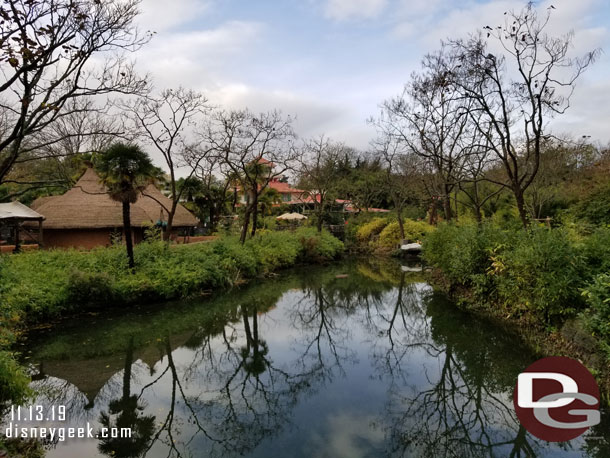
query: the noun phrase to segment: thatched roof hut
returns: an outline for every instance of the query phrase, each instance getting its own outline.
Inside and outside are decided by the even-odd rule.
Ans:
[[[31,208],[45,217],[43,228],[47,241],[53,240],[53,234],[63,240],[50,244],[53,246],[80,246],[89,247],[109,244],[108,230],[117,231],[122,230],[123,224],[121,204],[111,199],[99,176],[92,168],[88,168],[72,189],[62,195],[39,198],[33,202]],[[131,223],[134,228],[146,228],[160,221],[167,221],[168,211],[171,207],[172,201],[151,184],[145,190],[131,207]],[[173,227],[177,229],[198,226],[198,219],[182,206],[178,204],[173,221]],[[80,239],[70,243],[66,243],[69,237]],[[94,235],[97,241],[91,240]],[[75,235],[76,230],[81,232]],[[83,241],[83,237],[89,240]]]
[[[31,208],[45,217],[44,228],[49,229],[72,228],[113,228],[122,227],[122,215],[121,204],[111,199],[97,174],[92,168],[88,168],[72,189],[59,196],[43,197],[34,201]],[[152,183],[131,207],[131,222],[134,227],[146,227],[160,220],[167,221],[167,209],[171,208],[172,201],[160,192]],[[173,226],[178,227],[191,227],[198,225],[198,220],[187,210],[179,204],[174,217]]]

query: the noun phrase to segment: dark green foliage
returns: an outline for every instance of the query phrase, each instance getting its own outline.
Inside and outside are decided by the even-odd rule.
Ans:
[[[24,402],[30,394],[29,383],[29,379],[23,371],[23,369],[16,361],[13,354],[7,351],[0,351],[0,407],[5,404],[11,402],[16,404]],[[0,408],[0,413],[3,411]]]
[[[127,274],[127,262],[120,247],[102,248],[87,252],[72,250],[41,251],[6,257],[0,287],[3,313],[17,315],[26,321],[34,321],[61,314],[65,310],[101,307],[115,304],[124,305],[144,301],[156,301],[187,297],[211,289],[229,286],[240,278],[249,278],[298,263],[336,258],[343,249],[342,243],[326,232],[319,234],[311,228],[304,228],[294,232],[265,232],[241,245],[236,238],[229,237],[209,243],[173,246],[157,241],[143,243],[135,247],[136,273]]]
[[[586,323],[593,334],[602,339],[602,345],[607,354],[610,356],[610,273],[604,273],[597,276],[591,284],[583,290],[583,295],[586,299],[590,309],[584,314]]]
[[[586,280],[586,270],[583,257],[579,254],[563,229],[536,228],[529,231],[518,231],[513,247],[502,251],[498,256],[498,263],[504,263],[502,269],[495,277],[499,298],[511,306],[522,306],[544,318],[548,322],[551,317],[572,314],[584,304],[579,293]]]
[[[601,273],[610,272],[610,227],[599,228],[588,237],[586,237],[582,245],[583,254],[585,258],[587,267],[591,272],[592,276]]]
[[[485,276],[492,265],[492,256],[494,251],[506,245],[509,240],[508,234],[492,224],[475,225],[471,224],[460,226],[445,224],[440,224],[436,230],[427,235],[424,244],[424,256],[427,262],[440,268],[452,284],[467,285],[480,281],[480,276]]]
[[[594,191],[588,198],[577,203],[575,207],[574,212],[578,218],[584,219],[594,224],[610,224],[610,185],[607,185]]]
[[[516,231],[502,230],[490,224],[461,226],[443,225],[426,237],[424,248],[424,254],[428,262],[440,268],[451,284],[465,286],[472,289],[477,302],[502,304],[512,313],[526,313],[548,322],[560,316],[572,314],[584,304],[579,292],[589,278],[585,260],[569,237],[567,232],[561,229],[533,228],[527,231],[521,230]]]

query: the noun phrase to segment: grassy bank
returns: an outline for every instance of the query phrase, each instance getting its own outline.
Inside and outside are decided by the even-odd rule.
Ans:
[[[605,387],[606,393],[610,392],[610,374],[607,363],[610,357],[610,228],[601,228],[586,236],[564,228],[551,229],[535,227],[527,231],[515,229],[502,229],[488,222],[487,224],[441,225],[425,238],[424,253],[425,260],[437,269],[437,282],[465,307],[518,324],[524,336],[543,353],[572,355],[581,359],[599,376]]]
[[[169,246],[162,242],[142,243],[135,248],[136,270],[129,273],[124,247],[102,248],[88,252],[56,250],[24,253],[0,258],[0,340],[0,400],[17,400],[27,394],[27,380],[10,350],[18,332],[25,328],[60,316],[113,306],[120,307],[184,298],[228,287],[239,282],[299,263],[320,262],[339,257],[344,245],[326,231],[319,235],[314,229],[305,228],[294,232],[265,232],[241,245],[236,238],[229,237],[208,243],[191,245]]]

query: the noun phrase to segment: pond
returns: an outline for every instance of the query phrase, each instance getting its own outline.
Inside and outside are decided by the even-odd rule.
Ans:
[[[68,439],[48,444],[48,457],[181,457],[236,456],[259,457],[534,457],[609,456],[606,413],[602,413],[602,423],[582,437],[565,444],[550,444],[533,438],[518,424],[512,405],[512,392],[518,373],[537,359],[514,334],[461,311],[427,284],[419,268],[390,262],[353,261],[329,266],[295,269],[212,298],[91,315],[31,335],[23,349],[38,397],[34,404],[43,406],[48,415],[52,406],[66,406],[65,421],[28,422],[27,426],[91,427],[97,435],[104,427],[131,428],[131,438]]]

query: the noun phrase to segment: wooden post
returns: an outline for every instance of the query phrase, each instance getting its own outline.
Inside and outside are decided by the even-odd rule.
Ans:
[[[14,243],[15,241],[15,247],[13,251],[13,253],[19,253],[21,249],[20,244],[20,238],[19,223],[17,220],[14,227],[15,235],[14,239],[15,237]]]
[[[43,245],[43,220],[41,219],[39,220],[38,235],[38,241],[39,249],[42,249]]]

